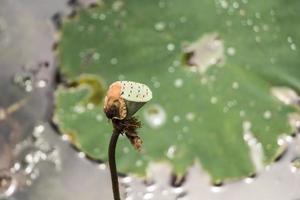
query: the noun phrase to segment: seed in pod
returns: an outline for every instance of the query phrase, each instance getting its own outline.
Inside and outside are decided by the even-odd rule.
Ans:
[[[119,119],[121,120],[133,116],[144,104],[152,99],[152,93],[148,86],[143,84],[130,81],[118,81],[111,84],[107,92],[104,103],[104,111],[106,115],[110,119]]]

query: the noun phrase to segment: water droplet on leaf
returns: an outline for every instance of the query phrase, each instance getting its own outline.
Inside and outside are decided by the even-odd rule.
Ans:
[[[235,51],[236,53],[235,48],[231,47],[230,46],[227,50],[228,55],[232,56],[235,55]]]
[[[169,51],[173,51],[175,49],[175,45],[173,43],[169,43],[168,45],[167,43],[167,50]]]
[[[183,80],[181,78],[177,78],[174,82],[174,86],[177,88],[178,88],[182,87],[183,83]]]
[[[271,111],[265,111],[263,115],[265,119],[270,119],[272,115]]]
[[[158,31],[163,31],[165,28],[166,24],[163,22],[157,22],[154,26],[155,30]]]
[[[178,123],[180,120],[180,116],[176,115],[173,117],[173,121],[176,123]]]
[[[173,145],[169,147],[166,154],[169,159],[173,159],[175,155],[176,150],[176,146]]]
[[[144,117],[148,125],[153,128],[158,128],[165,124],[167,116],[165,111],[162,106],[161,106],[157,104],[154,104],[147,107],[144,112]]]
[[[212,104],[216,104],[218,100],[217,97],[213,97],[215,96],[211,97],[211,100],[210,100]]]

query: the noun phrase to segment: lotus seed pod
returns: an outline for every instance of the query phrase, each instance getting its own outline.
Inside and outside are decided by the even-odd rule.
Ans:
[[[104,110],[108,118],[113,119],[111,118],[120,119],[124,119],[132,116],[147,102],[152,99],[152,93],[148,86],[143,84],[129,81],[117,81],[110,85],[105,98],[104,106]]]

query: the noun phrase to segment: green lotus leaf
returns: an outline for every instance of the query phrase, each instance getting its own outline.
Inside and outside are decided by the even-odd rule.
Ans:
[[[54,118],[62,133],[73,135],[75,144],[92,157],[107,160],[107,149],[112,127],[103,114],[102,108],[104,92],[113,81],[120,80],[128,80],[144,83],[152,89],[154,98],[136,114],[144,124],[139,133],[144,142],[142,153],[137,153],[124,136],[120,138],[117,149],[117,163],[119,171],[140,174],[144,174],[149,163],[162,161],[171,163],[176,173],[183,174],[195,161],[199,161],[204,169],[209,172],[214,181],[242,177],[254,173],[261,163],[270,164],[282,149],[276,144],[279,135],[292,133],[288,120],[288,114],[298,110],[291,105],[285,105],[271,94],[272,87],[287,87],[299,92],[300,86],[300,63],[298,47],[300,40],[297,26],[300,14],[297,10],[300,6],[300,1],[267,0],[263,1],[229,1],[191,0],[187,1],[177,0],[132,0],[130,1],[104,1],[100,7],[81,9],[76,17],[64,21],[62,28],[62,37],[59,44],[58,53],[60,64],[59,70],[69,83],[74,83],[69,86],[59,86],[56,92],[56,106]],[[252,147],[245,137],[246,133],[258,147]],[[255,158],[253,148],[260,152]]]

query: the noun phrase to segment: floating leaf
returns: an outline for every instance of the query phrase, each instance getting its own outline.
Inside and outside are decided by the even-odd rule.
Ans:
[[[177,173],[183,173],[196,160],[200,161],[204,169],[210,173],[214,180],[242,177],[253,173],[260,165],[272,162],[279,151],[277,139],[280,134],[292,132],[286,116],[296,110],[293,106],[282,104],[271,92],[273,87],[287,87],[299,92],[300,86],[300,67],[299,53],[297,49],[300,39],[297,29],[300,2],[296,1],[284,2],[279,0],[255,1],[228,1],[192,0],[185,2],[178,0],[130,0],[122,3],[105,1],[101,7],[80,10],[77,17],[62,24],[62,36],[59,47],[60,70],[69,82],[77,82],[74,87],[60,87],[56,92],[56,107],[54,119],[63,133],[73,133],[77,144],[85,152],[96,158],[107,159],[107,148],[112,129],[111,125],[104,118],[102,103],[88,101],[95,92],[95,86],[87,82],[78,84],[78,78],[84,74],[91,74],[101,80],[99,86],[107,89],[108,85],[117,80],[127,80],[145,83],[152,89],[154,99],[137,113],[144,125],[139,134],[144,141],[142,153],[136,153],[125,138],[120,139],[117,152],[117,162],[119,171],[143,174],[150,161],[169,161]],[[255,140],[255,147],[249,142],[249,138]],[[256,151],[256,146],[260,146],[262,150]],[[252,153],[259,152],[262,154],[257,156]]]

